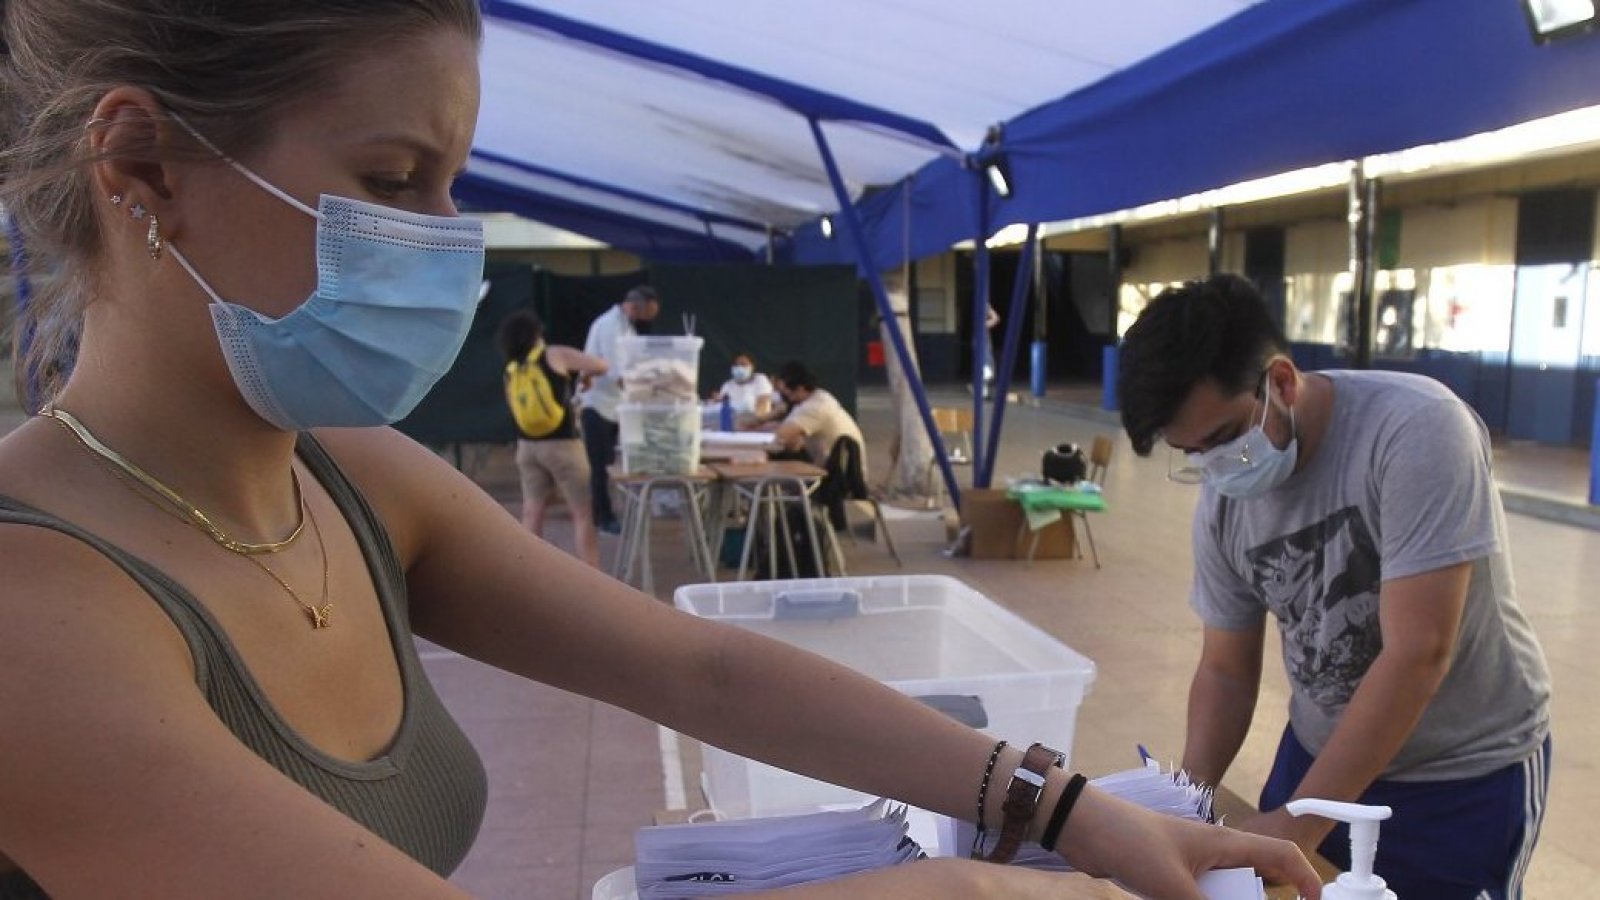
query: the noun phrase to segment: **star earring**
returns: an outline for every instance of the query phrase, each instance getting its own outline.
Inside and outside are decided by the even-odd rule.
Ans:
[[[143,220],[147,214],[147,209],[137,202],[134,202],[129,208],[129,213],[132,219],[137,220]]]
[[[109,201],[113,207],[120,207],[124,201],[123,195],[119,194],[114,194],[110,196]]]

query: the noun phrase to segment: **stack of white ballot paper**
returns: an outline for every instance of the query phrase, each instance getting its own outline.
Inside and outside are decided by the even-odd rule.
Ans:
[[[880,800],[860,809],[791,816],[642,828],[636,834],[635,876],[639,900],[673,900],[677,898],[718,897],[827,880],[909,861],[924,856],[921,847],[907,835],[906,808]]]
[[[931,856],[967,857],[971,852],[976,830],[968,823],[879,800],[863,807],[798,815],[640,828],[636,835],[636,862],[632,873],[638,900],[716,897],[822,881]],[[1209,823],[1213,821],[1211,789],[1191,783],[1181,772],[1166,772],[1152,760],[1139,768],[1091,780],[1094,787],[1163,814]],[[1249,868],[1208,872],[1199,881],[1208,900],[1265,900],[1264,883]],[[1034,844],[1025,844],[1011,864],[1046,870],[1069,871],[1065,859]]]
[[[1191,782],[1185,773],[1164,771],[1154,759],[1147,759],[1142,767],[1100,777],[1089,782],[1093,787],[1125,800],[1167,815],[1209,823],[1214,822],[1212,789]],[[1209,900],[1260,900],[1266,896],[1264,882],[1249,868],[1211,871],[1200,878],[1200,886]],[[961,856],[970,853],[976,833],[971,823],[939,816],[937,846],[938,855]],[[1047,851],[1035,844],[1026,843],[1011,864],[1046,870],[1070,871],[1070,867],[1060,854]],[[995,835],[989,834],[985,854],[991,849]]]

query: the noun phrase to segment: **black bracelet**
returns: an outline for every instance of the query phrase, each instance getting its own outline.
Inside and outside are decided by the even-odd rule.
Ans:
[[[981,856],[983,840],[986,832],[983,820],[986,797],[996,763],[1001,752],[1008,744],[1006,740],[1001,740],[996,743],[989,756],[980,785],[977,797],[976,833],[970,856],[974,858]]]
[[[1057,842],[1068,816],[1087,782],[1087,778],[1080,773],[1074,773],[1058,800],[1039,842],[1041,847],[1047,851],[1055,851]]]

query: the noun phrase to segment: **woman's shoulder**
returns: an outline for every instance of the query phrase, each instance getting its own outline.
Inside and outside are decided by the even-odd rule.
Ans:
[[[186,640],[172,620],[121,565],[50,515],[9,501],[0,506],[0,571],[7,587],[0,595],[0,682],[14,677],[39,678],[52,671],[51,681],[73,677],[86,670],[73,662],[89,658],[102,659],[118,647],[137,647],[140,653],[157,654],[186,669],[186,683],[193,686],[193,664]]]
[[[443,521],[442,511],[459,506],[465,498],[482,494],[482,489],[444,459],[440,452],[423,445],[393,428],[316,429],[312,434],[316,446],[337,471],[337,475],[347,481],[372,510],[387,534],[403,567],[407,568],[421,553],[431,529]]]

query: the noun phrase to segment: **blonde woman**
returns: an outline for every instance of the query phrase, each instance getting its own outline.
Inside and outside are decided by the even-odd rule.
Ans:
[[[2,198],[39,257],[64,275],[19,326],[35,335],[27,371],[76,334],[78,360],[64,383],[46,385],[49,405],[0,444],[0,898],[442,898],[462,895],[444,879],[472,845],[488,790],[476,754],[429,686],[410,637],[413,633],[503,669],[635,711],[744,755],[1036,837],[1072,780],[1051,767],[1034,815],[1004,823],[999,790],[975,802],[986,767],[1009,782],[1023,755],[851,671],[765,639],[686,616],[631,590],[538,540],[484,493],[425,448],[382,426],[405,415],[455,356],[469,325],[481,281],[482,231],[457,217],[449,186],[468,158],[478,103],[479,10],[474,0],[6,0]],[[1084,870],[1117,876],[1146,895],[1200,900],[1193,873],[1217,865],[1254,865],[1315,893],[1315,876],[1292,844],[1148,814],[1087,789],[1060,830],[1060,851]],[[1103,897],[1102,884],[969,861],[934,861],[788,892],[785,897]]]

